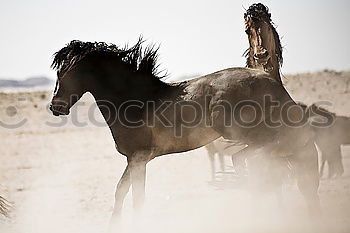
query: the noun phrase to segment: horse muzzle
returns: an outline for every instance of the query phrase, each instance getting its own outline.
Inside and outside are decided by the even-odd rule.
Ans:
[[[54,116],[67,115],[69,114],[69,108],[66,107],[61,105],[57,105],[51,104],[49,108],[52,112]]]
[[[266,65],[268,61],[270,58],[269,52],[264,48],[262,46],[258,46],[258,48],[256,52],[254,54],[254,58],[257,62],[258,64],[262,65]]]

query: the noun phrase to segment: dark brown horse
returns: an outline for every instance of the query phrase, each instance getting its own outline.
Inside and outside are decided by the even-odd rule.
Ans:
[[[262,69],[271,74],[271,76],[280,79],[280,67],[283,63],[282,48],[278,34],[271,19],[271,15],[267,7],[259,3],[251,5],[245,14],[246,34],[247,32],[250,47],[246,52],[247,60],[246,65],[250,68]],[[322,153],[320,175],[322,176],[325,163],[327,161],[329,169],[328,177],[339,176],[344,172],[341,156],[340,145],[349,143],[349,120],[345,117],[340,117],[322,108],[313,105],[308,108],[300,102],[299,104],[306,112],[307,116],[312,117],[322,116],[332,117],[331,121],[335,122],[332,126],[328,125],[324,127],[312,127],[316,135],[315,141]]]
[[[144,201],[146,164],[155,157],[171,153],[189,151],[207,144],[221,136],[228,139],[242,142],[252,149],[266,147],[273,153],[291,155],[300,173],[300,189],[305,196],[311,210],[319,210],[319,201],[317,193],[318,176],[314,176],[315,168],[317,174],[317,163],[310,156],[310,150],[314,149],[308,145],[312,135],[307,126],[303,127],[304,113],[295,108],[296,104],[278,79],[263,71],[246,68],[230,68],[188,81],[170,84],[164,83],[157,74],[156,67],[157,50],[152,47],[142,48],[141,39],[134,47],[122,49],[110,44],[73,41],[56,53],[52,66],[57,69],[57,82],[50,108],[54,115],[68,115],[70,109],[84,93],[89,92],[93,95],[111,131],[118,151],[127,157],[128,164],[117,186],[113,216],[120,216],[124,198],[132,185],[133,203],[136,209],[140,207]],[[290,145],[290,137],[296,138]]]
[[[251,5],[244,16],[247,33],[250,47],[245,54],[247,58],[246,66],[250,68],[254,68],[264,70],[276,79],[281,80],[280,68],[281,68],[283,62],[282,49],[279,36],[271,19],[271,15],[268,8],[259,2],[258,4]],[[318,173],[318,156],[317,151],[314,145],[315,141],[323,151],[325,149],[322,140],[324,140],[324,133],[328,131],[328,137],[330,132],[330,124],[333,120],[332,114],[328,112],[322,111],[322,109],[316,109],[308,108],[304,105],[299,103],[299,106],[308,120],[315,116],[326,116],[328,121],[326,123],[323,128],[312,125],[311,129],[314,133],[314,137],[308,141],[306,148],[309,149],[300,152],[300,157],[304,157],[306,162],[305,166],[311,168],[314,181]],[[293,157],[290,161],[295,170],[293,173],[297,176],[298,185],[301,191],[305,183],[301,181],[305,175],[305,172],[293,165]],[[332,162],[340,171],[343,166],[334,161],[339,161],[339,158]],[[236,155],[233,155],[233,161]],[[294,138],[290,138],[290,140],[294,140]],[[317,181],[317,189],[319,185]],[[315,189],[316,187],[311,188]]]
[[[281,81],[280,72],[280,67],[283,63],[282,48],[278,34],[274,26],[268,9],[265,5],[258,3],[250,6],[244,15],[245,24],[246,28],[245,31],[248,36],[249,47],[244,54],[247,58],[246,63],[246,67],[265,71],[277,80]],[[220,139],[205,146],[206,147],[210,161],[212,178],[215,179],[215,155],[217,154],[220,161],[220,166],[222,171],[225,171],[224,158],[224,150],[227,146],[227,142],[220,143]],[[242,153],[235,153],[232,157],[232,161],[237,160],[237,157]]]
[[[316,134],[316,138],[315,141],[321,153],[321,159],[320,176],[322,177],[324,173],[324,168],[326,163],[328,166],[328,178],[337,177],[341,176],[344,172],[344,168],[342,160],[341,145],[350,144],[350,117],[340,116],[314,104],[307,108],[310,113],[309,115],[312,117],[316,117],[320,116],[320,113],[329,117],[332,117],[333,122],[330,126],[326,127],[312,127]]]
[[[246,65],[249,68],[259,69],[269,73],[271,77],[281,82],[281,78],[280,69],[283,63],[282,48],[279,36],[271,19],[271,15],[268,8],[264,5],[260,3],[250,6],[244,15],[246,29],[245,31],[248,36],[249,43],[249,47],[245,54],[247,58]],[[297,177],[297,181],[299,188],[307,198],[310,198],[308,192],[303,192],[306,184],[303,180],[307,173],[311,174],[313,180],[315,181],[314,186],[309,188],[313,190],[317,190],[319,184],[317,176],[318,176],[318,164],[317,151],[314,143],[315,137],[314,133],[305,144],[305,148],[294,153],[294,156],[287,158],[288,163],[280,163],[292,165],[294,172],[293,172]],[[233,155],[232,156],[232,161],[237,160],[241,157],[245,158],[254,155],[254,151],[249,151],[249,147]],[[295,160],[304,160],[305,164],[303,166],[308,167],[309,173],[302,169],[297,165]],[[309,117],[308,113],[300,106],[298,106],[300,111],[304,112],[306,121]],[[283,177],[275,177],[282,179],[276,183],[282,183]],[[304,126],[310,130],[311,130],[310,126]],[[289,140],[296,140],[292,136]]]
[[[327,162],[328,166],[328,178],[337,177],[341,176],[344,172],[344,168],[342,160],[341,145],[346,145],[350,144],[350,118],[342,116],[336,116],[335,119],[334,124],[331,128],[327,129],[323,129],[321,128],[317,129],[317,133],[316,142],[322,154],[322,158],[320,172],[320,176],[322,177],[324,173],[324,167]]]

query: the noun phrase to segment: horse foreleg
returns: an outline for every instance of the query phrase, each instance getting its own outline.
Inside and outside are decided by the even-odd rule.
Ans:
[[[206,145],[205,148],[207,151],[210,164],[211,172],[211,177],[212,181],[214,181],[216,177],[215,176],[216,171],[215,168],[215,155],[217,150],[216,149],[213,143],[210,143]]]
[[[115,194],[115,202],[112,217],[112,219],[115,219],[119,217],[120,216],[123,205],[123,204],[125,197],[129,190],[131,184],[130,175],[130,169],[129,165],[127,165],[122,176],[118,182]]]
[[[140,210],[144,202],[145,196],[145,189],[146,169],[146,162],[142,162],[139,161],[135,162],[131,162],[130,165],[130,174],[132,186],[133,204],[134,210],[138,211],[139,210]]]
[[[215,179],[215,153],[213,153],[209,151],[208,150],[208,155],[210,163],[211,171],[211,176],[213,182]]]

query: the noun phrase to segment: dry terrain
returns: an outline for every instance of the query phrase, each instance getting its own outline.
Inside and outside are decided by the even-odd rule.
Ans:
[[[125,158],[116,152],[111,135],[90,95],[85,95],[79,105],[74,108],[72,116],[59,118],[53,117],[47,109],[51,96],[51,92],[39,91],[31,92],[14,92],[0,93],[0,193],[12,203],[11,219],[0,219],[0,233],[54,233],[58,232],[75,233],[106,232],[110,215],[112,210],[115,186],[126,164]],[[141,217],[137,218],[132,216],[131,199],[129,194],[125,204],[123,219],[124,230],[128,232],[174,233],[277,232],[350,232],[350,147],[342,146],[345,174],[339,179],[322,179],[319,192],[323,209],[323,215],[320,219],[310,218],[307,213],[305,204],[294,183],[285,184],[282,191],[284,201],[279,204],[273,192],[261,192],[253,194],[239,182],[235,185],[219,186],[210,182],[210,168],[206,152],[203,148],[185,153],[161,157],[149,163],[147,180],[145,208]],[[285,86],[295,99],[309,104],[320,101],[325,101],[332,104],[324,107],[341,115],[350,116],[350,72],[324,71],[285,76]],[[230,179],[230,175],[222,175],[224,179]]]

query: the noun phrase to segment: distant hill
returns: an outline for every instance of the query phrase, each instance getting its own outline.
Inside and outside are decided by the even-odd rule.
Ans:
[[[202,76],[201,74],[186,74],[188,75],[184,75],[175,77],[166,78],[162,81],[169,82],[176,82],[188,80]]]
[[[46,77],[33,77],[23,80],[18,80],[4,79],[0,79],[0,88],[23,88],[42,87],[51,87],[54,83],[54,81]]]

